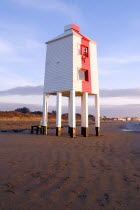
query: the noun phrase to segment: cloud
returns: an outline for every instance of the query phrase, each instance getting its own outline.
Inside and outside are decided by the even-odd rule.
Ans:
[[[131,63],[140,62],[140,55],[127,55],[129,56],[114,57],[101,57],[98,59],[100,63],[104,62],[105,63],[113,63],[126,64]]]
[[[140,106],[140,97],[100,97],[100,105],[112,106],[116,105],[117,106],[122,105],[135,104],[139,104]]]
[[[10,19],[4,21],[0,21],[0,63],[0,90],[9,89],[17,86],[38,85],[42,83],[44,79],[45,59],[46,48],[45,44],[44,44],[46,40],[42,41],[37,37],[39,37],[38,33],[41,33],[35,27],[31,27],[27,24],[19,24],[19,21],[9,23]]]
[[[74,16],[77,16],[78,18],[80,11],[79,7],[73,4],[74,3],[69,4],[71,3],[66,3],[62,1],[58,0],[50,0],[52,1],[48,0],[10,0],[22,6],[30,8],[34,8],[38,10],[50,11],[59,12],[64,14],[72,18],[73,20]]]
[[[6,62],[20,62],[25,60],[20,56],[19,55],[16,49],[16,44],[15,46],[13,45],[8,41],[3,38],[4,39],[0,38],[0,61],[1,63]]]
[[[32,38],[25,33],[26,35],[24,36],[20,29],[18,33],[16,33],[16,30],[11,33],[10,30],[3,25],[2,29],[0,28],[2,31],[4,27],[4,33],[1,33],[0,42],[0,88],[1,92],[3,90],[12,88],[17,86],[29,86],[29,85],[33,86],[34,84],[39,85],[37,84],[43,83],[43,79],[45,66],[45,44],[37,40]]]
[[[0,40],[0,56],[2,54],[13,53],[13,49],[8,42],[6,42],[2,40]]]
[[[41,85],[37,86],[30,86],[18,87],[6,90],[0,91],[0,96],[15,95],[42,95],[43,91],[43,86]],[[138,89],[101,89],[100,92],[100,96],[103,97],[140,97],[140,88],[136,88]]]
[[[42,95],[43,93],[43,86],[26,86],[22,87],[18,87],[10,89],[4,91],[0,91],[0,96],[16,95],[26,96],[29,95]]]
[[[103,97],[133,97],[131,96],[138,97],[136,96],[140,97],[140,88],[136,89],[114,89],[110,90],[108,89],[100,90],[100,96]]]
[[[1,65],[0,68],[0,74],[1,72],[0,81],[0,85],[1,93],[0,95],[3,95],[2,92],[9,87],[10,88],[14,87],[15,85],[18,86],[23,87],[23,86],[25,87],[30,85],[32,86],[35,84],[29,80],[31,78],[26,78],[22,76],[21,75],[16,73],[13,70],[12,72],[12,67],[8,69],[4,66]]]
[[[115,70],[111,69],[112,70],[106,70],[106,68],[103,69],[103,68],[100,69],[99,67],[99,75],[103,76],[110,75],[118,74],[123,71],[119,70]]]
[[[26,27],[23,25],[14,25],[14,23],[11,24],[7,23],[7,24],[0,21],[0,34],[1,32],[0,41],[0,61],[1,63],[13,62],[22,62],[29,61],[32,55],[37,56],[42,52],[44,52],[45,50],[45,45],[43,42],[39,41],[35,38],[36,34],[36,33],[33,28],[29,28],[27,25]],[[9,35],[10,33],[10,37]]]
[[[39,51],[42,52],[43,50],[43,46],[45,50],[45,48],[42,42],[42,44],[36,40],[26,39],[22,37],[21,38],[14,40],[9,41],[9,42],[4,39],[6,38],[0,39],[0,61],[1,63],[8,62],[8,63],[11,62],[11,63],[18,62],[33,61],[32,56],[36,56],[39,54],[35,52],[37,51],[38,53]],[[29,59],[26,55],[27,52],[30,56]],[[21,44],[22,42],[22,46]]]

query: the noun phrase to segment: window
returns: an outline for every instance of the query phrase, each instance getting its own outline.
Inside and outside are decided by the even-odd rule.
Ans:
[[[88,81],[88,70],[79,70],[78,68],[78,80],[87,81]]]
[[[83,45],[81,45],[81,55],[85,56],[83,57],[88,57],[88,47],[87,47]]]
[[[83,49],[83,54],[85,55],[86,54],[87,56],[88,52],[88,48],[87,47]]]
[[[79,72],[79,80],[81,80],[85,81],[85,73],[86,72],[79,70],[78,74]]]

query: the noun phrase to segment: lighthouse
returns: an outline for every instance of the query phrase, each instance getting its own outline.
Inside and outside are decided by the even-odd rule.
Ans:
[[[48,117],[48,113],[49,95],[56,95],[57,99],[56,110],[56,135],[59,136],[61,135],[61,125],[62,103],[62,97],[68,97],[68,113],[69,133],[71,137],[76,137],[76,128],[75,97],[81,97],[81,134],[86,137],[88,136],[88,96],[93,94],[93,104],[95,100],[95,130],[96,136],[100,136],[100,121],[99,98],[98,71],[97,62],[97,43],[88,38],[81,34],[79,26],[72,24],[70,24],[64,27],[64,32],[53,39],[46,42],[47,46],[46,56],[45,71],[44,85],[43,100],[43,111],[42,126],[46,126],[46,135],[47,133]]]

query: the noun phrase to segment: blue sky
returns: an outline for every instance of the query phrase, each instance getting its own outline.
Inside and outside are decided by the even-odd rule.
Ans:
[[[0,91],[21,86],[34,86],[43,85],[45,57],[45,52],[46,48],[44,43],[48,40],[62,33],[65,25],[72,23],[79,25],[83,34],[98,43],[98,58],[100,89],[127,89],[140,88],[140,15],[140,1],[136,0],[120,0],[116,1],[112,0],[91,0],[87,1],[71,0],[0,0],[0,76]],[[110,98],[110,102],[113,104],[117,104],[119,99],[120,104],[140,104],[140,98],[136,97],[126,98],[120,98],[116,97],[114,100]],[[25,102],[25,100],[31,101],[24,96],[0,96],[0,102]],[[36,103],[42,103],[40,96],[34,96],[31,102]],[[104,97],[101,101],[102,104],[107,104],[108,100]]]

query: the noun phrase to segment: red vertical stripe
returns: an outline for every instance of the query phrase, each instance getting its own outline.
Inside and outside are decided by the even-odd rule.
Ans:
[[[85,92],[91,93],[91,77],[90,62],[90,53],[89,44],[89,40],[84,40],[86,39],[82,37],[81,42],[81,44],[88,48],[88,57],[84,58],[81,58],[82,65],[82,69],[88,70],[87,71],[86,73],[88,76],[87,75],[88,81],[82,81],[82,91]]]
[[[88,78],[88,81],[82,81],[82,92],[86,92],[90,93],[92,92],[91,87],[91,74],[90,59],[90,53],[89,42],[91,41],[84,36],[75,30],[73,29],[75,32],[81,36],[81,46],[84,46],[88,48],[88,56],[86,58],[82,58],[82,57],[81,55],[82,69],[87,70],[86,75],[85,74],[86,78]]]

